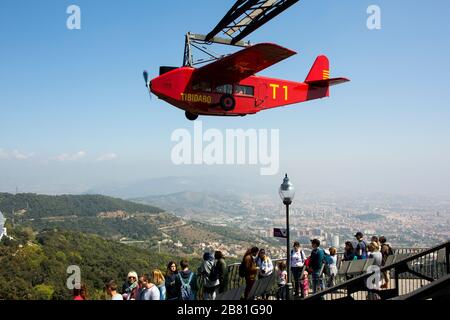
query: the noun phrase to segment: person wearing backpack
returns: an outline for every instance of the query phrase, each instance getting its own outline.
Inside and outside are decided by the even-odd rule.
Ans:
[[[322,291],[324,288],[323,280],[322,278],[322,274],[324,267],[325,258],[325,254],[324,250],[320,246],[320,240],[316,239],[310,241],[313,249],[311,253],[309,266],[311,270],[312,277],[313,293],[317,293],[319,286]]]
[[[220,251],[216,251],[214,257],[216,260],[216,267],[218,272],[219,286],[219,291],[218,289],[219,294],[226,292],[228,287],[228,270],[223,253]]]
[[[367,259],[368,254],[367,249],[367,245],[363,238],[364,238],[364,236],[362,232],[357,232],[355,236],[356,240],[357,238],[358,243],[356,247],[355,252],[356,255],[358,260],[363,260]]]
[[[216,262],[214,258],[209,251],[203,254],[203,262],[199,269],[198,268],[199,273],[202,277],[203,281],[203,296],[204,300],[215,300],[219,286],[218,272],[218,268],[216,266]]]
[[[379,238],[379,240],[381,244],[382,264],[383,267],[384,265],[385,267],[388,256],[395,254],[391,246],[387,241],[386,237],[383,236]],[[384,283],[381,287],[381,288],[385,289],[389,288],[390,280],[390,272],[388,271],[382,271]]]
[[[294,296],[299,296],[301,291],[301,298],[305,297],[305,292],[301,289],[302,287],[300,283],[302,276],[302,271],[306,261],[306,256],[304,252],[301,248],[300,244],[297,240],[294,244],[293,248],[290,253],[290,261],[291,269],[294,279]]]
[[[181,260],[180,265],[181,271],[178,272],[176,277],[175,284],[178,294],[179,300],[195,300],[198,289],[197,284],[197,277],[195,273],[188,269],[189,266],[187,260]]]
[[[256,280],[256,277],[258,273],[258,268],[256,264],[256,260],[259,250],[257,247],[253,247],[246,252],[239,268],[240,274],[243,274],[246,281],[246,286],[244,294],[244,300],[248,300],[250,292]]]

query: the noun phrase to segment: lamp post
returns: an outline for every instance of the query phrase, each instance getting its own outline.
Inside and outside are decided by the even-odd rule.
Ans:
[[[286,245],[287,251],[287,264],[286,262],[287,270],[287,277],[288,293],[289,293],[291,284],[290,279],[290,237],[289,214],[289,206],[291,205],[295,195],[294,185],[290,182],[287,173],[279,189],[279,193],[284,205],[286,206],[286,231],[287,241]],[[289,299],[289,294],[287,298]]]

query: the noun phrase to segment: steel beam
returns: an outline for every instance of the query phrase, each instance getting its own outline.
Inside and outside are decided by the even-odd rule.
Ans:
[[[206,41],[213,39],[218,33],[222,32],[229,36],[232,40],[230,44],[234,44],[240,41],[263,25],[271,20],[300,0],[238,0],[219,23],[206,37]]]

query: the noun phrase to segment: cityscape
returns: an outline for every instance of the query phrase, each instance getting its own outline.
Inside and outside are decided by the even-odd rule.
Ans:
[[[324,248],[335,247],[342,252],[346,241],[355,242],[355,233],[361,231],[369,243],[372,236],[385,236],[394,248],[429,248],[446,241],[450,240],[450,200],[444,197],[411,195],[412,196],[374,194],[370,195],[344,195],[333,193],[314,194],[302,193],[296,196],[290,210],[290,236],[292,241],[299,241],[305,249],[310,248],[310,239],[320,239]],[[220,200],[234,202],[230,205],[234,212],[218,212],[208,206],[198,207],[183,219],[195,220],[217,226],[239,228],[244,233],[252,233],[267,241],[259,245],[266,245],[274,258],[285,258],[285,239],[276,240],[273,233],[274,228],[286,228],[286,210],[280,199],[273,196],[256,196],[217,196],[212,203],[220,207]],[[199,243],[197,249],[199,253],[208,248],[212,250],[219,248],[233,258],[240,257],[248,247],[244,245],[237,245],[230,240],[230,243],[222,243],[212,240],[209,242]],[[186,209],[186,201],[180,201],[180,208],[169,206],[173,214],[178,215]],[[174,194],[174,202],[179,201]],[[157,197],[153,197],[158,205]],[[215,197],[209,193],[209,198]]]

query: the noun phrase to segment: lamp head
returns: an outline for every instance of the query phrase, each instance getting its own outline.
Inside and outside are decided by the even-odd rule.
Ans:
[[[280,187],[279,191],[280,197],[285,205],[290,205],[292,202],[294,198],[295,194],[295,190],[293,185],[290,181],[287,174],[286,175]]]

